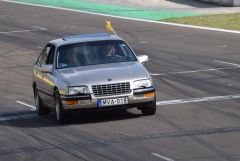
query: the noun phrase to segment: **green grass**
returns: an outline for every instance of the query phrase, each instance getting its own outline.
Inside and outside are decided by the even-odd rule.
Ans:
[[[234,30],[240,30],[240,13],[236,13],[232,14],[225,14],[207,15],[202,16],[186,17],[180,18],[166,19],[162,21],[178,23],[183,24],[201,26],[208,27],[225,29]]]

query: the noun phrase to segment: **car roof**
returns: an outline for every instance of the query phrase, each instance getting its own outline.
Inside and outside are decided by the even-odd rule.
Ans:
[[[51,41],[49,42],[57,46],[65,45],[69,44],[85,42],[93,41],[97,41],[112,40],[124,40],[116,35],[112,35],[107,33],[94,33],[96,34],[91,34],[75,35],[65,36],[65,37],[57,39]]]

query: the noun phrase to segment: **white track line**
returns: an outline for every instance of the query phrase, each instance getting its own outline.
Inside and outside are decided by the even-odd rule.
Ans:
[[[35,26],[31,26],[36,29],[24,30],[20,30],[10,31],[4,32],[0,32],[0,34],[5,34],[18,33],[30,32],[39,31],[44,31],[49,29],[41,27]]]
[[[151,153],[151,155],[152,155],[163,160],[168,161],[175,161],[171,159],[156,153]]]
[[[16,103],[18,103],[27,107],[30,107],[32,111],[33,110],[36,110],[36,107],[28,104],[21,101],[16,101]]]
[[[22,119],[33,118],[39,116],[36,114],[27,114],[25,115],[12,116],[8,116],[0,117],[0,121],[4,121],[15,120]]]
[[[149,42],[145,41],[142,41],[138,43],[142,44],[147,44]]]
[[[159,74],[161,73],[150,73],[150,75],[155,76],[173,75],[176,74],[184,74],[193,73],[204,72],[217,71],[224,70],[233,69],[240,68],[240,64],[233,63],[224,61],[216,60],[213,61],[218,63],[230,65],[230,67],[215,68],[203,69],[198,70],[186,71],[175,72],[163,73]]]
[[[216,62],[229,65],[234,66],[240,67],[240,64],[236,64],[234,63],[223,61],[215,60],[215,62]]]
[[[37,26],[33,26],[31,27],[36,28],[40,30],[48,30],[48,29],[43,27]]]
[[[203,72],[217,71],[226,70],[240,68],[240,65],[235,65],[231,67],[216,68],[212,68],[199,70],[186,71],[176,72],[163,73],[159,74],[158,73],[152,74],[149,75],[156,76],[160,76],[169,75],[184,74],[196,73]]]
[[[9,55],[26,55],[35,53],[35,51],[31,51],[27,52],[18,52],[10,53],[6,53]]]
[[[158,73],[150,73],[151,76],[162,76],[167,74],[164,73],[160,74]]]
[[[34,4],[23,2],[19,2],[8,0],[0,0],[0,1],[5,2],[13,3],[17,4],[21,4],[25,5],[41,7],[48,8],[56,9],[60,10],[64,10],[69,11],[83,13],[89,14],[102,16],[109,17],[118,18],[120,19],[131,20],[145,22],[160,24],[174,26],[188,28],[198,29],[212,31],[223,32],[227,33],[231,33],[240,34],[240,31],[230,30],[221,29],[215,28],[204,27],[191,25],[180,24],[174,23],[164,22],[149,20],[140,19],[136,18],[129,18],[127,17],[117,16],[106,14],[94,13],[96,12],[83,11],[74,9],[70,9],[59,7],[50,6],[44,5]]]
[[[218,96],[208,97],[197,98],[183,99],[174,100],[164,101],[157,101],[157,105],[172,105],[179,104],[194,103],[202,102],[217,101],[225,100],[238,99],[240,98],[240,94],[236,94],[236,95]]]
[[[222,68],[213,68],[200,70],[188,71],[176,72],[171,73],[173,74],[183,74],[194,73],[203,72],[216,71],[230,69],[237,68],[239,67],[226,67]]]
[[[39,116],[36,114],[22,114],[24,115],[9,116],[4,116],[0,117],[0,121],[4,121],[15,120],[22,119],[33,118]],[[16,103],[23,105],[27,107],[31,107],[30,108],[31,111],[35,111],[36,109],[37,108],[33,106],[28,104],[21,101],[16,101]],[[4,114],[3,112],[2,114]]]

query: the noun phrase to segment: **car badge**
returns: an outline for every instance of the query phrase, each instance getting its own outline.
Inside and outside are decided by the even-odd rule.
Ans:
[[[112,81],[113,80],[109,78],[108,81]]]

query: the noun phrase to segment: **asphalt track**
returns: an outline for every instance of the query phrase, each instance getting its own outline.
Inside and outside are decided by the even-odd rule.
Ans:
[[[148,54],[151,61],[145,64],[149,71],[153,74],[153,78],[157,92],[158,108],[156,115],[144,117],[135,109],[120,112],[84,113],[73,114],[69,123],[65,125],[58,125],[53,114],[39,118],[31,106],[26,106],[16,101],[34,105],[31,84],[31,65],[47,41],[66,35],[101,32],[105,31],[105,17],[74,12],[13,4],[0,1],[0,111],[0,161],[45,161],[104,160],[121,161],[125,160],[138,161],[158,160],[201,161],[235,161],[240,160],[240,111],[239,106],[240,82],[239,66],[240,35],[228,33],[187,28],[112,18],[112,22],[118,34],[128,41],[137,54]]]

